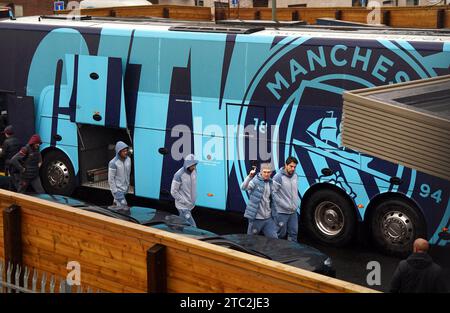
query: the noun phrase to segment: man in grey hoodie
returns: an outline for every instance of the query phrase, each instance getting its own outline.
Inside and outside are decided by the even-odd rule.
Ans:
[[[196,227],[196,223],[192,216],[192,211],[195,206],[195,203],[197,194],[196,190],[197,184],[197,175],[196,166],[198,162],[193,154],[190,154],[185,157],[183,167],[178,170],[175,174],[172,181],[171,186],[171,194],[175,200],[175,205],[179,212],[180,216],[193,226]]]
[[[128,205],[125,196],[127,194],[130,184],[131,163],[131,159],[128,155],[128,145],[121,141],[117,141],[115,148],[116,156],[109,162],[108,169],[108,181],[114,200],[113,205],[109,208],[120,210],[129,210]]]
[[[273,185],[272,194],[274,206],[277,212],[277,223],[279,228],[278,233],[279,238],[284,238],[287,231],[287,239],[291,241],[297,241],[298,229],[298,222],[297,209],[299,208],[300,202],[298,191],[298,177],[295,171],[298,161],[295,157],[289,156],[286,160],[284,167],[279,170],[273,179]]]
[[[272,168],[270,163],[262,163],[260,173],[256,176],[256,169],[253,169],[241,185],[241,189],[249,191],[249,200],[244,215],[249,221],[247,234],[256,235],[262,232],[266,237],[273,238],[278,238],[277,233],[277,228],[274,219],[276,213],[271,204],[271,196],[272,180],[270,177],[272,173]]]

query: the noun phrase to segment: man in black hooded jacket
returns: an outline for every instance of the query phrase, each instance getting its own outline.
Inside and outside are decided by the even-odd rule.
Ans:
[[[31,137],[27,145],[21,148],[11,160],[11,164],[19,174],[14,174],[17,187],[16,188],[18,193],[25,193],[29,185],[31,185],[36,193],[43,193],[45,192],[42,186],[39,174],[40,167],[42,163],[42,157],[40,151],[40,146],[42,143],[40,136],[34,133]]]
[[[390,292],[395,293],[446,293],[447,291],[446,283],[443,278],[442,268],[434,262],[428,254],[429,245],[427,241],[421,238],[419,238],[414,241],[413,252],[407,259],[400,262],[392,278]]]

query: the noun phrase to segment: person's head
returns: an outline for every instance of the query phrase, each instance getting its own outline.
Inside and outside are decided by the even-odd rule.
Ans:
[[[413,246],[413,252],[416,253],[427,253],[429,249],[429,245],[428,241],[422,238],[418,238],[414,241]]]
[[[115,150],[117,155],[120,159],[124,160],[127,158],[128,154],[129,146],[125,143],[121,141],[118,141],[116,144]]]
[[[198,163],[198,162],[193,154],[188,154],[184,159],[184,164],[183,166],[185,170],[191,173],[195,170]]]
[[[3,132],[4,133],[6,138],[11,137],[13,134],[14,136],[14,130],[12,125],[8,125],[7,128],[6,126]]]
[[[40,136],[37,134],[35,134],[31,136],[28,142],[28,146],[29,144],[33,149],[38,150],[40,146],[42,143]]]
[[[298,163],[298,161],[295,157],[291,156],[289,156],[286,160],[285,165],[284,167],[287,174],[289,175],[293,175],[295,171],[296,167]]]
[[[270,163],[262,163],[261,166],[260,172],[263,179],[265,180],[269,180],[271,176],[272,172],[272,167]]]
[[[123,159],[127,158],[129,149],[128,148],[127,146],[126,148],[125,148],[121,150],[120,149],[119,156],[122,160]]]

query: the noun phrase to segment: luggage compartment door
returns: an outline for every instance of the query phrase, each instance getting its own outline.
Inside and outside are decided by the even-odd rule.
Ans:
[[[78,123],[117,128],[126,128],[126,116],[124,96],[123,77],[122,62],[121,58],[97,56],[75,55],[66,55],[67,80],[72,89],[70,97],[69,106],[76,113],[71,115],[71,120]]]

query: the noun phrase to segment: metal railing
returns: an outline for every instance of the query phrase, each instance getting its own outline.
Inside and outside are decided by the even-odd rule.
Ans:
[[[98,293],[103,292],[98,289],[94,290],[90,287],[84,287],[81,285],[70,285],[65,278],[56,276],[34,268],[33,270],[26,266],[22,267],[19,265],[15,265],[10,263],[6,264],[3,260],[0,260],[0,293],[94,293],[94,292]]]

